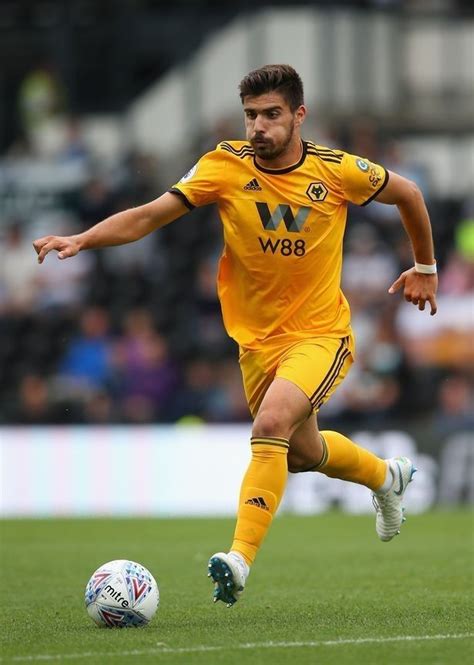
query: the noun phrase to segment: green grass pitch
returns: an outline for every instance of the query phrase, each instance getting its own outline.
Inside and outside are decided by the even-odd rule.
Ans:
[[[245,593],[233,609],[211,602],[211,584],[205,575],[208,555],[229,545],[234,520],[155,520],[151,519],[35,520],[6,520],[1,523],[1,663],[55,663],[195,665],[271,664],[365,665],[376,664],[457,665],[474,661],[473,590],[473,515],[466,510],[410,516],[400,537],[388,544],[377,541],[373,517],[344,515],[336,512],[314,517],[283,516],[276,519],[249,578]],[[127,557],[146,565],[158,580],[162,602],[153,622],[146,628],[115,630],[97,628],[87,616],[83,603],[83,590],[92,572],[105,561]]]

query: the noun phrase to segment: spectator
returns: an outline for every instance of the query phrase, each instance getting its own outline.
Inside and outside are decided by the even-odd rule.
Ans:
[[[92,272],[95,262],[95,254],[88,252],[80,252],[74,261],[61,261],[55,256],[48,257],[50,261],[45,261],[38,278],[39,287],[37,295],[36,311],[42,310],[71,311],[84,302],[87,288],[87,278]],[[64,223],[60,233],[69,232]]]
[[[125,321],[125,331],[123,337],[117,342],[114,360],[116,375],[115,387],[120,409],[127,422],[152,422],[156,420],[167,420],[167,407],[171,396],[178,385],[178,370],[170,355],[166,339],[155,330],[150,313],[145,310],[132,310],[127,315]]]
[[[32,131],[37,130],[44,121],[49,119],[65,108],[65,92],[62,83],[50,63],[44,62],[29,72],[22,81],[19,89],[18,100],[19,110],[25,132],[28,134]]]
[[[198,265],[196,279],[194,283],[194,295],[193,299],[195,314],[195,324],[197,343],[200,350],[206,354],[211,353],[215,356],[224,353],[229,347],[228,338],[223,327],[221,310],[217,294],[216,281],[217,261],[216,256],[212,255],[203,259]]]
[[[329,404],[325,412],[332,416],[336,409],[349,419],[354,426],[360,426],[369,419],[374,426],[394,417],[401,394],[399,375],[403,360],[393,326],[392,311],[387,307],[376,312],[376,316],[368,316],[365,310],[354,315],[354,327],[357,337],[360,341],[357,346],[357,362],[351,369],[344,383],[336,393],[333,407]]]
[[[474,262],[453,249],[448,256],[439,280],[439,292],[444,295],[457,296],[474,292]]]
[[[138,150],[131,150],[126,156],[120,169],[117,177],[120,184],[120,188],[135,202],[140,202],[151,200],[156,197],[157,193],[167,186],[161,179],[160,175],[162,171],[158,160],[156,156],[149,153],[142,152]]]
[[[85,396],[90,396],[91,392],[106,387],[110,379],[111,357],[111,346],[109,317],[105,309],[98,307],[88,307],[82,312],[79,323],[80,327],[78,335],[73,338],[59,364],[57,381],[61,386],[63,391],[78,397]]]
[[[392,252],[389,252],[379,239],[376,229],[368,224],[358,224],[351,229],[348,235],[346,254],[343,266],[342,285],[343,290],[350,303],[356,305],[364,307],[376,306],[385,302],[387,297],[387,291],[392,282],[398,275],[398,267]]]
[[[82,414],[83,422],[89,424],[104,425],[116,422],[119,420],[114,403],[110,394],[110,393],[105,390],[98,390],[91,393],[89,397],[84,401]]]
[[[77,207],[82,226],[86,228],[110,215],[112,211],[112,195],[108,183],[104,177],[96,176],[92,176],[80,191],[78,197]]]
[[[50,397],[48,384],[44,377],[34,374],[26,374],[20,381],[17,396],[17,403],[12,413],[11,420],[13,423],[25,425],[35,425],[50,424],[57,421],[57,415]]]
[[[57,156],[58,161],[63,164],[76,164],[86,168],[91,161],[92,157],[89,149],[86,144],[83,134],[80,120],[77,117],[71,116],[65,119],[65,130],[64,143]]]
[[[446,263],[440,276],[440,282],[439,287],[440,293],[453,296],[460,296],[474,292],[474,219],[467,219],[462,221],[456,226],[454,234],[454,246],[448,254]]]
[[[216,422],[248,422],[250,418],[247,404],[243,388],[242,379],[239,369],[234,359],[230,360],[223,360],[217,365],[216,384],[217,389],[209,403],[209,420]]]
[[[472,383],[466,375],[462,373],[453,373],[448,375],[440,382],[438,392],[438,401],[434,423],[434,430],[437,435],[446,435],[454,432],[463,430],[471,432],[474,430],[474,388]]]
[[[199,357],[190,361],[185,367],[183,384],[175,394],[170,407],[169,415],[171,420],[179,420],[185,418],[196,418],[205,421],[211,420],[212,406],[219,399],[219,388],[216,382],[216,368],[215,364],[204,358]]]
[[[38,267],[31,253],[31,242],[25,236],[22,223],[15,221],[7,226],[4,236],[0,243],[2,260],[0,262],[0,314],[8,316],[15,316],[27,314],[37,299],[39,290]]]

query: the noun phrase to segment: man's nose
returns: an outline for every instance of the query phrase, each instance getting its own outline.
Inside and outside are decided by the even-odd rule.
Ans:
[[[262,115],[257,115],[254,122],[254,129],[255,133],[262,133],[262,135],[265,131],[265,121]]]

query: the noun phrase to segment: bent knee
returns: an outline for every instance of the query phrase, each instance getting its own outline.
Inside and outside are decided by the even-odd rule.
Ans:
[[[296,474],[301,472],[301,470],[299,467],[291,465],[288,464],[288,472],[292,474]]]
[[[291,450],[289,451],[287,463],[288,467],[288,471],[293,474],[311,471],[316,471],[319,464],[321,460],[307,457],[303,457],[291,455]]]
[[[283,414],[268,410],[258,414],[254,422],[252,430],[252,436],[257,437],[276,437],[289,438],[290,432],[290,427]]]
[[[317,463],[315,464],[311,464],[306,466],[300,465],[288,465],[288,472],[292,474],[317,471],[318,464]]]

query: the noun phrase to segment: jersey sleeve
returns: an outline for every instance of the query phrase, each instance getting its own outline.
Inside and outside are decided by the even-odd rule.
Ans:
[[[225,154],[222,150],[217,149],[202,156],[200,160],[174,185],[168,190],[180,196],[189,209],[213,203],[217,200],[225,182],[226,159]]]
[[[382,166],[359,157],[345,152],[341,165],[341,186],[344,197],[349,201],[358,205],[366,205],[376,197],[388,183],[389,175],[387,170]]]

